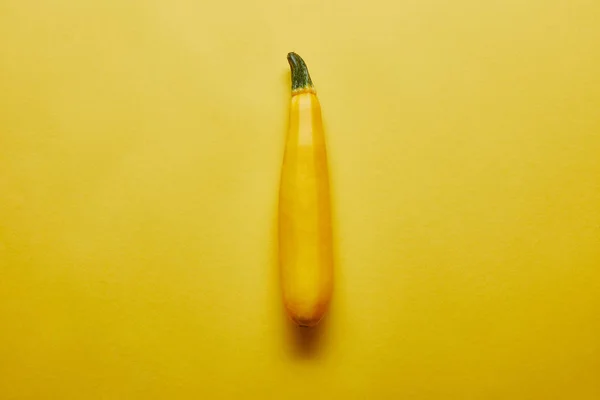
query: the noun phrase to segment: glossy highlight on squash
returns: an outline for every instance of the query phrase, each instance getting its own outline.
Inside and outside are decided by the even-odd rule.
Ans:
[[[333,260],[331,214],[331,207],[328,164],[325,137],[323,129],[320,104],[308,70],[304,61],[300,56],[292,52],[287,57],[291,70],[292,92],[290,107],[289,124],[281,173],[279,199],[279,257],[283,300],[287,311],[292,320],[300,326],[309,327],[317,325],[326,312],[332,295],[333,283]]]

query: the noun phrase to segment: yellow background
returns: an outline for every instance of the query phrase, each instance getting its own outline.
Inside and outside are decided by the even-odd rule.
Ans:
[[[307,399],[600,399],[600,2],[580,0],[442,1],[287,1],[209,2],[185,0],[36,1],[2,0],[0,4],[0,399]],[[329,146],[335,211],[336,291],[330,314],[317,330],[301,334],[286,322],[278,292],[276,257],[276,200],[289,100],[288,51],[296,51],[306,59],[321,100]]]

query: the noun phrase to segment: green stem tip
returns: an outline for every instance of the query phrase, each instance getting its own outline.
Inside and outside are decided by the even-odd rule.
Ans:
[[[287,59],[291,69],[292,92],[299,91],[307,89],[313,89],[314,87],[307,67],[303,59],[297,54],[293,52],[287,54]]]

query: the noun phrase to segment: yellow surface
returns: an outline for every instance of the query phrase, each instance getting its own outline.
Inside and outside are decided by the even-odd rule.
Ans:
[[[233,2],[110,0],[92,2],[3,0],[0,8],[0,399],[527,399],[600,399],[600,2],[585,0],[541,1],[281,1]],[[328,139],[335,210],[336,288],[330,312],[318,330],[302,336],[286,322],[277,285],[276,242],[277,187],[287,123],[290,88],[286,53],[293,50],[305,57],[319,94]]]

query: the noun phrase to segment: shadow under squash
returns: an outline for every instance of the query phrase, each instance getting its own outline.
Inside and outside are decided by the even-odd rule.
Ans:
[[[288,341],[294,356],[301,358],[309,358],[318,357],[324,344],[327,330],[328,319],[328,313],[326,313],[322,320],[315,327],[302,327],[295,324],[287,314],[284,316],[285,320]]]

